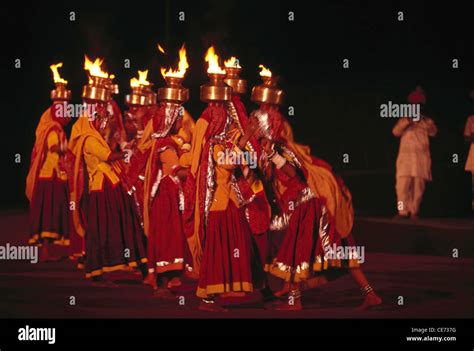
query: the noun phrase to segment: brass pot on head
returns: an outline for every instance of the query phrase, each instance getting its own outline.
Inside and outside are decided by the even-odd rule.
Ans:
[[[72,95],[70,90],[67,90],[67,85],[64,83],[57,82],[56,84],[55,82],[56,88],[52,90],[51,91],[51,95],[50,93],[51,100],[56,101],[68,101],[71,99],[71,95]]]
[[[143,106],[147,105],[147,96],[142,86],[138,86],[136,87],[132,87],[132,91],[131,93],[126,95],[125,97],[125,101],[126,105],[131,106]]]
[[[89,75],[89,85],[91,85],[99,87],[103,87],[109,89],[109,87],[112,83],[110,78],[108,78],[97,76]]]
[[[262,76],[263,84],[256,86],[252,89],[251,100],[252,101],[259,104],[264,103],[275,105],[280,105],[283,103],[284,95],[284,91],[277,87],[277,84],[279,77]]]
[[[151,84],[150,86],[148,86],[144,89],[144,93],[146,96],[146,105],[157,105],[157,93],[153,92],[151,88]]]
[[[226,77],[223,81],[232,88],[234,94],[245,94],[247,90],[247,81],[241,78],[239,75],[242,69],[241,67],[227,67],[226,65],[225,69],[226,73]]]
[[[105,88],[88,85],[86,85],[83,89],[82,97],[89,100],[96,101],[107,102],[111,100],[111,91]]]
[[[209,103],[210,102],[223,102],[231,100],[232,92],[232,88],[224,82],[225,74],[217,73],[209,73],[208,75],[210,79],[208,83],[200,87],[200,97],[201,101]]]
[[[153,83],[148,83],[148,85],[140,85],[140,86],[142,89],[142,94],[145,95],[145,105],[155,105],[157,104],[156,93],[154,93],[152,89],[153,85]]]
[[[165,76],[164,78],[167,84],[163,87],[159,88],[157,92],[157,97],[158,101],[162,101],[173,102],[180,104],[185,103],[189,98],[189,89],[185,88],[182,84],[184,77]]]
[[[97,76],[89,75],[89,84],[84,86],[82,94],[82,98],[90,100],[95,101],[107,102],[111,100],[112,92],[108,87],[111,85],[111,79]]]
[[[110,83],[107,87],[111,92],[114,96],[115,95],[119,94],[119,88],[118,84],[116,84]]]

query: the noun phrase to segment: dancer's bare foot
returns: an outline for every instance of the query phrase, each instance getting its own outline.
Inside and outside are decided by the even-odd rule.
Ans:
[[[85,256],[83,255],[78,257],[77,258],[77,269],[81,270],[85,268]]]
[[[214,301],[207,301],[201,300],[200,304],[198,308],[199,310],[213,312],[228,312],[228,309],[225,308],[219,305]]]
[[[416,214],[411,214],[410,217],[411,220],[418,220],[419,218],[420,217]]]
[[[285,283],[282,289],[273,293],[276,297],[280,297],[284,295],[288,294],[288,293],[290,289],[290,285],[289,283]]]
[[[169,289],[161,287],[159,287],[155,290],[154,291],[154,297],[164,299],[176,299],[176,297]]]
[[[167,284],[168,289],[176,288],[181,286],[182,284],[182,283],[179,277],[175,277],[171,279]]]
[[[150,285],[154,290],[158,289],[157,283],[156,280],[156,275],[152,273],[149,273],[143,281],[143,284],[146,285]]]
[[[365,298],[363,304],[357,307],[356,310],[363,311],[363,310],[367,310],[381,304],[382,303],[382,299],[373,291],[372,292],[365,296]]]

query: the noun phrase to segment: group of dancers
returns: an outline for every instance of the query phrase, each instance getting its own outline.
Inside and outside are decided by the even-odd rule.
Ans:
[[[115,88],[110,76],[101,71],[89,70],[89,84],[83,90],[83,114],[74,118],[60,113],[70,97],[63,81],[52,95],[53,103],[42,115],[36,131],[36,138],[27,179],[26,194],[30,202],[31,235],[30,242],[41,246],[41,261],[51,260],[51,245],[69,245],[70,254],[93,283],[102,286],[116,286],[108,277],[109,271],[124,270],[141,272],[144,284],[151,287],[156,298],[172,299],[184,276],[197,281],[196,295],[201,299],[199,309],[210,311],[227,311],[219,298],[260,291],[264,307],[279,310],[302,310],[301,292],[325,283],[348,271],[360,289],[364,299],[359,308],[366,309],[382,303],[359,266],[360,257],[327,255],[333,247],[356,247],[351,232],[354,218],[350,191],[327,163],[311,154],[310,148],[295,142],[290,124],[280,110],[283,94],[269,70],[262,68],[264,84],[253,89],[251,99],[257,106],[249,116],[241,98],[246,92],[246,82],[235,73],[238,63],[213,73],[210,57],[211,85],[201,87],[201,100],[208,104],[196,122],[183,107],[189,92],[177,81],[167,80],[168,85],[154,93],[146,80],[136,97],[127,98],[128,109],[123,116],[113,97]],[[268,283],[268,273],[283,280],[281,291],[272,291]],[[68,139],[63,128],[73,119],[75,121]]]

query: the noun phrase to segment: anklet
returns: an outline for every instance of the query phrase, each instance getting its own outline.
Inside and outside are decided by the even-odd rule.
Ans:
[[[366,285],[365,287],[361,288],[360,289],[362,293],[363,296],[367,296],[369,293],[373,292],[373,289],[370,284]]]
[[[289,292],[289,296],[294,297],[292,298],[297,299],[301,298],[301,291],[298,289],[294,289],[296,290],[292,290]]]

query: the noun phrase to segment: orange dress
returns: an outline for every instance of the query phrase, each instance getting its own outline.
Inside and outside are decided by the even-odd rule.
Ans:
[[[36,134],[36,141],[32,156],[30,169],[27,179],[27,196],[30,200],[30,244],[40,243],[46,240],[63,245],[69,245],[70,224],[69,201],[69,192],[64,164],[65,160],[66,140],[65,134],[59,123],[54,120],[49,108],[43,115],[38,126]]]
[[[111,151],[109,146],[87,118],[82,117],[74,124],[71,136],[70,147],[76,158],[74,189],[74,200],[78,203],[85,205],[81,208],[86,219],[81,227],[85,229],[85,269],[87,278],[99,276],[104,273],[122,269],[128,266],[135,267],[146,262],[145,238],[138,217],[137,210],[131,197],[126,192],[122,186],[121,175],[108,160]],[[86,179],[82,186],[79,178],[81,169],[86,169]]]
[[[240,206],[237,193],[234,189],[232,176],[236,166],[226,162],[222,157],[222,153],[226,150],[224,145],[216,144],[213,150],[213,157],[215,173],[215,188],[205,230],[205,236],[202,242],[203,250],[197,296],[203,298],[218,294],[230,292],[253,292],[252,261],[254,253],[252,249],[251,232],[243,210]]]

